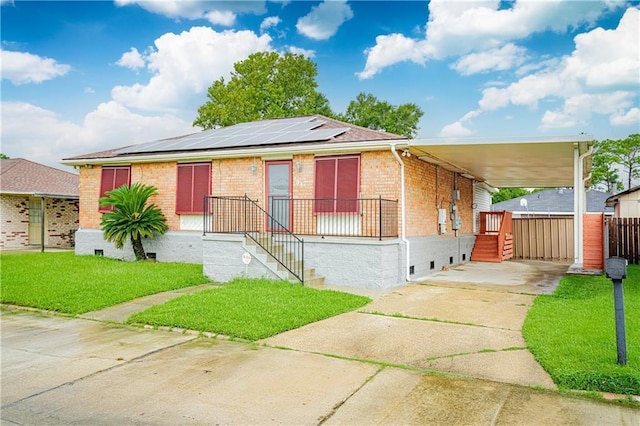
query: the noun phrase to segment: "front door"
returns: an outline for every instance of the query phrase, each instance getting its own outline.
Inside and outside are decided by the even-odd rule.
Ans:
[[[30,198],[29,203],[29,234],[28,236],[30,245],[42,245],[42,223],[43,219],[42,202],[41,198]]]
[[[266,179],[268,212],[274,220],[270,220],[266,227],[270,230],[275,231],[285,228],[290,230],[291,216],[291,177],[292,161],[272,161],[266,162]]]

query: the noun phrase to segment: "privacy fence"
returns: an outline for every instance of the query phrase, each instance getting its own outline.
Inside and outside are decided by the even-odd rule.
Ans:
[[[610,218],[607,225],[608,229],[609,249],[608,256],[619,256],[627,259],[629,264],[640,264],[640,218]]]

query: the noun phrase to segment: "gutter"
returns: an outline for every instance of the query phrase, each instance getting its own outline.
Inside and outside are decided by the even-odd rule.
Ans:
[[[401,218],[402,222],[401,231],[401,240],[405,243],[406,247],[406,272],[405,277],[407,282],[411,281],[410,276],[410,242],[406,238],[406,220],[405,197],[405,168],[403,162],[397,153],[395,143],[391,143],[390,146],[391,151],[396,159],[400,165],[401,169]]]

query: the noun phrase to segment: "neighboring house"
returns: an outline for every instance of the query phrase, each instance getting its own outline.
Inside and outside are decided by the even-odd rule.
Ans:
[[[64,159],[62,163],[78,167],[80,174],[80,228],[76,234],[76,254],[100,254],[120,258],[133,258],[130,245],[120,251],[104,240],[100,228],[101,211],[98,200],[105,192],[121,185],[139,182],[156,186],[160,193],[151,200],[165,213],[170,230],[165,235],[144,242],[146,249],[160,261],[203,263],[205,274],[216,280],[224,281],[243,274],[254,276],[283,276],[273,261],[280,251],[296,252],[288,257],[301,264],[304,259],[305,281],[321,275],[330,284],[375,288],[396,286],[410,279],[418,279],[450,265],[469,261],[475,238],[473,232],[478,200],[486,204],[491,186],[474,184],[473,178],[430,159],[426,161],[411,154],[407,137],[364,128],[316,115],[245,123],[184,136]],[[257,244],[272,252],[266,256]]]
[[[614,210],[614,217],[640,217],[640,186],[636,186],[627,190],[611,196],[606,199],[606,205]]]
[[[74,246],[74,235],[79,223],[79,202],[78,175],[53,168],[27,160],[20,159],[0,159],[0,214],[1,232],[0,247],[4,249],[17,249],[32,246],[70,248]]]
[[[573,216],[574,208],[574,192],[572,188],[558,188],[540,191],[490,205],[492,211],[508,211],[512,212],[514,218],[552,217]],[[611,195],[610,193],[594,190],[586,191],[586,213],[603,213],[606,215],[612,215],[613,209],[605,206],[605,202]]]

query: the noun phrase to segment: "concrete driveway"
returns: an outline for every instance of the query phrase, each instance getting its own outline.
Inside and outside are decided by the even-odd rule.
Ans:
[[[524,347],[519,327],[534,296],[535,281],[514,280],[512,270],[540,273],[539,266],[513,264],[491,272],[494,277],[483,284],[481,264],[436,274],[429,282],[408,285],[381,296],[359,312],[344,314],[252,344],[200,337],[194,334],[135,328],[89,319],[76,319],[11,308],[2,308],[2,373],[1,424],[366,424],[617,424],[640,425],[640,411],[630,407],[558,394],[552,390],[534,389],[523,384],[553,389],[553,384]],[[464,275],[477,277],[475,285],[465,280]],[[129,313],[132,304],[124,304],[121,311]],[[109,318],[115,318],[117,309],[111,308]],[[456,374],[430,374],[430,370]]]

